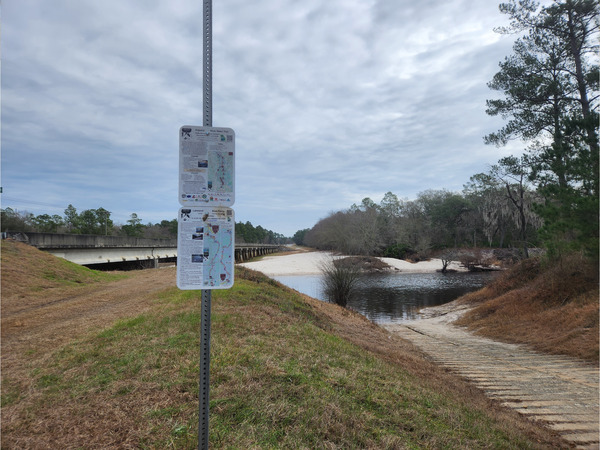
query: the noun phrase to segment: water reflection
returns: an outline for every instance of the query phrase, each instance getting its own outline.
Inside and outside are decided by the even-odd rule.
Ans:
[[[449,274],[433,273],[408,273],[367,275],[360,279],[356,295],[347,305],[373,321],[379,323],[401,322],[418,318],[418,310],[424,307],[440,305],[451,301],[467,293],[481,288],[496,276],[497,272],[484,272],[482,273],[453,273]],[[311,275],[309,276],[287,276],[273,277],[278,281],[302,293],[321,300],[325,300],[321,286],[321,275]]]

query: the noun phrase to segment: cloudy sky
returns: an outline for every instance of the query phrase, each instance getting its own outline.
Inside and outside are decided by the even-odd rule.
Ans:
[[[515,37],[499,35],[492,28],[508,23],[495,0],[214,0],[213,5],[213,126],[230,127],[236,131],[236,218],[290,236],[300,229],[309,228],[330,212],[346,208],[368,196],[378,203],[388,190],[407,200],[428,189],[460,191],[471,175],[482,172],[501,157],[523,150],[519,143],[500,149],[483,144],[483,136],[502,127],[503,120],[485,115],[485,100],[499,96],[485,85],[498,70],[498,63],[510,54]],[[178,208],[178,129],[183,125],[202,125],[202,0],[3,0],[1,13],[2,91],[2,206],[35,213],[61,214],[69,203],[79,210],[102,207],[109,210],[115,223],[125,223],[133,211],[146,223],[176,218]]]

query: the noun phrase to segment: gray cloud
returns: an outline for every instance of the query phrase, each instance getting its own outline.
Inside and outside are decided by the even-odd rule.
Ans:
[[[345,208],[369,195],[377,202],[387,190],[411,199],[426,188],[459,190],[469,177],[519,146],[499,150],[484,146],[482,137],[503,124],[485,115],[485,99],[496,96],[486,85],[511,47],[513,38],[495,34],[491,29],[504,23],[495,3],[466,0],[391,1],[261,1],[225,0],[213,3],[213,124],[236,130],[236,218],[287,234],[309,227],[332,210]],[[202,3],[185,0],[144,3],[125,1],[9,0],[3,4],[2,127],[2,182],[7,199],[2,204],[38,213],[47,212],[41,204],[60,210],[71,203],[80,209],[106,207],[121,224],[135,211],[146,222],[174,218],[177,210],[177,131],[180,126],[202,124]]]

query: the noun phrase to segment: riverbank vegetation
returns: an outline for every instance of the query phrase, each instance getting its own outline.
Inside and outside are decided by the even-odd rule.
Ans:
[[[566,445],[555,434],[486,398],[481,392],[420,356],[418,349],[376,326],[356,313],[305,297],[256,272],[238,268],[233,289],[213,292],[211,359],[210,448],[560,448]],[[2,266],[23,266],[18,270],[2,271],[2,285],[15,287],[2,303],[2,446],[8,448],[197,448],[200,298],[198,291],[180,291],[174,285],[174,268],[131,272],[114,280],[61,262],[50,255],[39,266],[56,275],[49,278],[33,269],[29,277],[21,276],[42,252],[21,243],[3,241]],[[77,302],[88,283],[92,282],[95,301]],[[65,331],[54,333],[68,317],[70,325]],[[26,308],[32,298],[37,300],[34,308]],[[110,310],[117,308],[118,320]]]
[[[321,264],[321,268],[322,276],[321,281],[324,295],[330,302],[342,307],[346,307],[348,302],[354,293],[357,283],[362,272],[361,268],[358,264],[353,264],[349,258],[339,259],[330,258]]]
[[[599,278],[597,266],[580,255],[573,254],[562,259],[560,264],[551,264],[539,258],[531,258],[520,263],[483,289],[462,297],[459,302],[473,304],[473,308],[455,323],[467,327],[475,333],[501,341],[526,344],[532,348],[546,353],[567,355],[597,364],[599,360],[599,292],[598,288]]]

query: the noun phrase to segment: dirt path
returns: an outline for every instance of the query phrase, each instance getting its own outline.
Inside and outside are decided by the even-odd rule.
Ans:
[[[425,318],[401,324],[384,325],[386,329],[412,342],[434,360],[474,383],[492,397],[532,419],[543,421],[579,448],[599,448],[599,369],[567,357],[539,354],[518,345],[502,343],[472,335],[463,329],[449,324],[466,310],[467,306],[445,306],[423,310]]]

